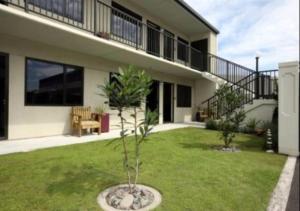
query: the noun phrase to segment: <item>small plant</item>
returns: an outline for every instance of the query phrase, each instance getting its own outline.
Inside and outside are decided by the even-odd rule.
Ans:
[[[100,105],[102,106],[99,106],[95,108],[95,112],[101,116],[104,114],[105,114],[106,110],[106,107],[104,105]]]
[[[138,121],[138,112],[142,103],[150,92],[150,88],[152,81],[150,77],[143,71],[138,69],[133,66],[130,66],[126,68],[119,68],[119,74],[113,74],[114,79],[111,83],[107,81],[104,86],[100,86],[105,97],[110,100],[111,107],[118,111],[118,115],[120,119],[120,125],[121,129],[120,136],[121,144],[123,148],[123,164],[126,171],[128,186],[130,195],[134,189],[132,178],[133,171],[135,174],[134,184],[137,184],[140,166],[140,152],[141,144],[144,143],[157,120],[157,112],[146,112],[145,117],[143,120]],[[131,150],[128,149],[128,140],[127,138],[130,133],[129,129],[125,129],[125,123],[129,122],[124,116],[124,111],[129,109],[133,111],[131,116],[134,120],[133,126],[135,130],[133,130],[135,142],[135,160],[134,164],[130,162],[130,155]],[[98,112],[104,112],[101,107]]]
[[[213,130],[218,130],[218,125],[217,121],[212,119],[208,119],[206,122],[206,129]]]
[[[243,122],[245,118],[245,113],[242,106],[241,107],[244,97],[240,92],[238,89],[232,91],[232,87],[231,87],[226,84],[220,86],[220,88],[216,91],[216,95],[218,99],[218,103],[217,106],[219,115],[223,113],[223,116],[219,116],[220,120],[219,124],[219,129],[221,132],[220,140],[221,138],[224,142],[224,146],[227,150],[230,146],[235,136],[235,132],[239,129],[241,122]]]
[[[221,132],[221,138],[224,142],[224,147],[226,148],[230,148],[230,144],[231,144],[235,136],[234,130],[235,131],[236,129],[234,123],[232,121],[225,119],[221,119],[219,124],[219,128]]]

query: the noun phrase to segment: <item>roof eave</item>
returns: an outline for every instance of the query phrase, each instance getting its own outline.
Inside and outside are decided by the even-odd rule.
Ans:
[[[196,11],[189,5],[184,1],[182,0],[173,0],[177,3],[187,11],[190,13],[197,19],[205,25],[210,29],[217,34],[219,34],[220,33],[218,29],[211,24]]]

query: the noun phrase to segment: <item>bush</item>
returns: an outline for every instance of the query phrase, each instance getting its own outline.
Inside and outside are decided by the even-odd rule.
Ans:
[[[216,120],[210,119],[206,121],[206,129],[213,130],[218,130],[218,124]]]
[[[255,133],[255,129],[258,128],[258,127],[261,122],[260,120],[256,120],[255,118],[250,118],[252,119],[248,119],[246,123],[245,129],[243,130],[247,133]]]

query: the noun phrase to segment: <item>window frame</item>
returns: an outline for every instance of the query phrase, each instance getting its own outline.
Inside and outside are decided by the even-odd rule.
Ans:
[[[187,85],[185,85],[177,84],[177,103],[176,103],[178,108],[192,108],[192,87]],[[188,105],[185,104],[185,101],[179,101],[179,98],[180,100],[178,89],[179,91],[179,87],[186,88],[184,89],[189,88],[190,92],[190,97]]]
[[[85,76],[84,72],[84,67],[80,66],[73,65],[57,62],[42,59],[38,59],[30,57],[26,57],[25,60],[25,75],[24,82],[25,80],[24,99],[24,106],[37,107],[66,107],[79,106],[83,106],[84,104],[84,76]],[[28,86],[27,86],[28,66],[28,61],[30,60],[47,63],[57,65],[59,65],[63,66],[63,103],[61,104],[35,104],[27,102],[27,90]],[[67,91],[66,84],[66,71],[67,67],[70,67],[77,68],[81,69],[82,75],[81,90],[81,94],[82,98],[80,103],[78,104],[67,104],[66,101],[66,89]]]
[[[82,24],[84,24],[84,11],[85,9],[84,4],[84,0],[80,0],[81,2],[81,7],[82,9],[80,13],[81,17],[80,19],[76,19],[72,17],[69,17],[67,13],[66,6],[66,0],[62,1],[64,2],[63,7],[63,14],[59,14],[59,12],[53,11],[53,8],[50,10],[47,8],[41,6],[33,0],[27,2],[29,3],[27,4],[34,6],[32,7],[37,7],[46,11],[56,14],[58,16],[72,20]],[[51,0],[51,5],[53,2],[53,0]]]

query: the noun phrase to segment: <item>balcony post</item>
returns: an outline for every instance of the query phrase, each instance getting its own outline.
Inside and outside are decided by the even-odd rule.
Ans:
[[[97,21],[96,22],[97,18],[97,0],[94,0],[94,21],[93,19],[94,23],[94,35],[98,34],[97,33],[97,23],[96,25]]]
[[[229,80],[229,63],[230,62],[226,61],[226,77],[227,83]]]
[[[28,12],[29,11],[28,4],[28,0],[24,0],[25,7],[25,11]]]
[[[139,47],[138,44],[139,46],[138,42],[139,38],[138,38],[139,24],[137,21],[136,30],[136,47],[137,51]]]
[[[259,80],[260,76],[259,75],[259,58],[257,55],[256,60],[256,72],[255,87],[255,99],[259,99],[259,93],[260,89],[259,84],[260,86]]]

